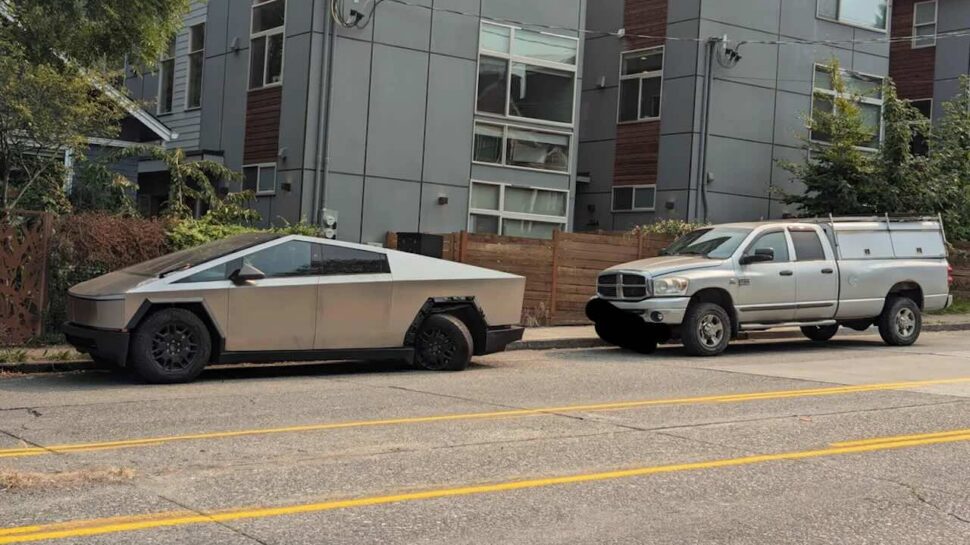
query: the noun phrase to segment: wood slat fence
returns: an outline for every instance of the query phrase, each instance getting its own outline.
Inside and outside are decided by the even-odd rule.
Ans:
[[[597,274],[610,266],[656,255],[672,241],[666,237],[646,234],[638,235],[626,233],[565,233],[556,231],[551,241],[463,232],[444,235],[444,259],[521,275],[526,278],[526,286],[523,321],[527,325],[560,325],[586,323],[584,308],[586,303],[595,293],[595,282]],[[388,233],[386,244],[388,248],[397,248],[397,233]]]

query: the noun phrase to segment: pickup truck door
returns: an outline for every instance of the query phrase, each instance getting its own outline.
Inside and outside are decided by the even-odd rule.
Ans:
[[[796,283],[788,236],[784,228],[761,233],[744,251],[742,256],[754,255],[757,249],[771,249],[774,253],[774,261],[738,265],[737,274],[738,289],[737,306],[742,323],[757,323],[788,322],[794,320],[796,303]]]
[[[825,320],[834,318],[836,313],[839,293],[839,275],[834,253],[830,245],[823,242],[818,226],[790,226],[789,231],[795,251],[795,266],[797,301],[797,307],[794,318],[799,321]]]

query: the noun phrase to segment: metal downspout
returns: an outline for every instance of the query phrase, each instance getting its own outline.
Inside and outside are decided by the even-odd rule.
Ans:
[[[324,64],[321,70],[319,83],[320,89],[320,96],[318,108],[316,152],[313,182],[313,200],[311,206],[311,223],[322,225],[322,214],[326,201],[326,180],[329,161],[328,157],[329,121],[331,106],[332,89],[333,85],[332,81],[335,39],[334,24],[329,4],[332,0],[324,0],[327,5],[324,11],[325,55],[322,56]]]

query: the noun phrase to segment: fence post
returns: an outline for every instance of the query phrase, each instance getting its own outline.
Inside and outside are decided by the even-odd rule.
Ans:
[[[643,246],[644,236],[644,231],[640,230],[637,235],[637,258],[641,260],[644,256],[644,250]]]
[[[385,247],[389,249],[397,249],[397,236],[396,232],[388,231],[386,235]]]
[[[464,230],[460,233],[457,261],[460,263],[464,263],[466,258],[466,254],[468,245],[468,232]]]
[[[561,241],[560,234],[561,233],[558,229],[553,231],[552,244],[551,284],[550,293],[550,305],[549,310],[550,314],[549,319],[552,324],[555,320],[555,315],[557,311],[558,290],[559,262],[560,245]]]

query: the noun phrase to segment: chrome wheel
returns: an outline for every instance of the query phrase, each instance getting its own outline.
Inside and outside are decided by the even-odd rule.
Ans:
[[[186,369],[191,365],[199,351],[199,341],[191,328],[186,325],[177,323],[164,325],[152,338],[151,351],[151,357],[158,366],[169,371],[176,371]]]
[[[917,319],[915,314],[911,308],[902,308],[897,313],[895,317],[895,325],[897,333],[902,337],[907,338],[913,335],[916,329]]]
[[[723,340],[725,332],[724,324],[720,318],[713,314],[706,314],[700,321],[698,328],[698,336],[702,344],[710,348],[717,347]]]

